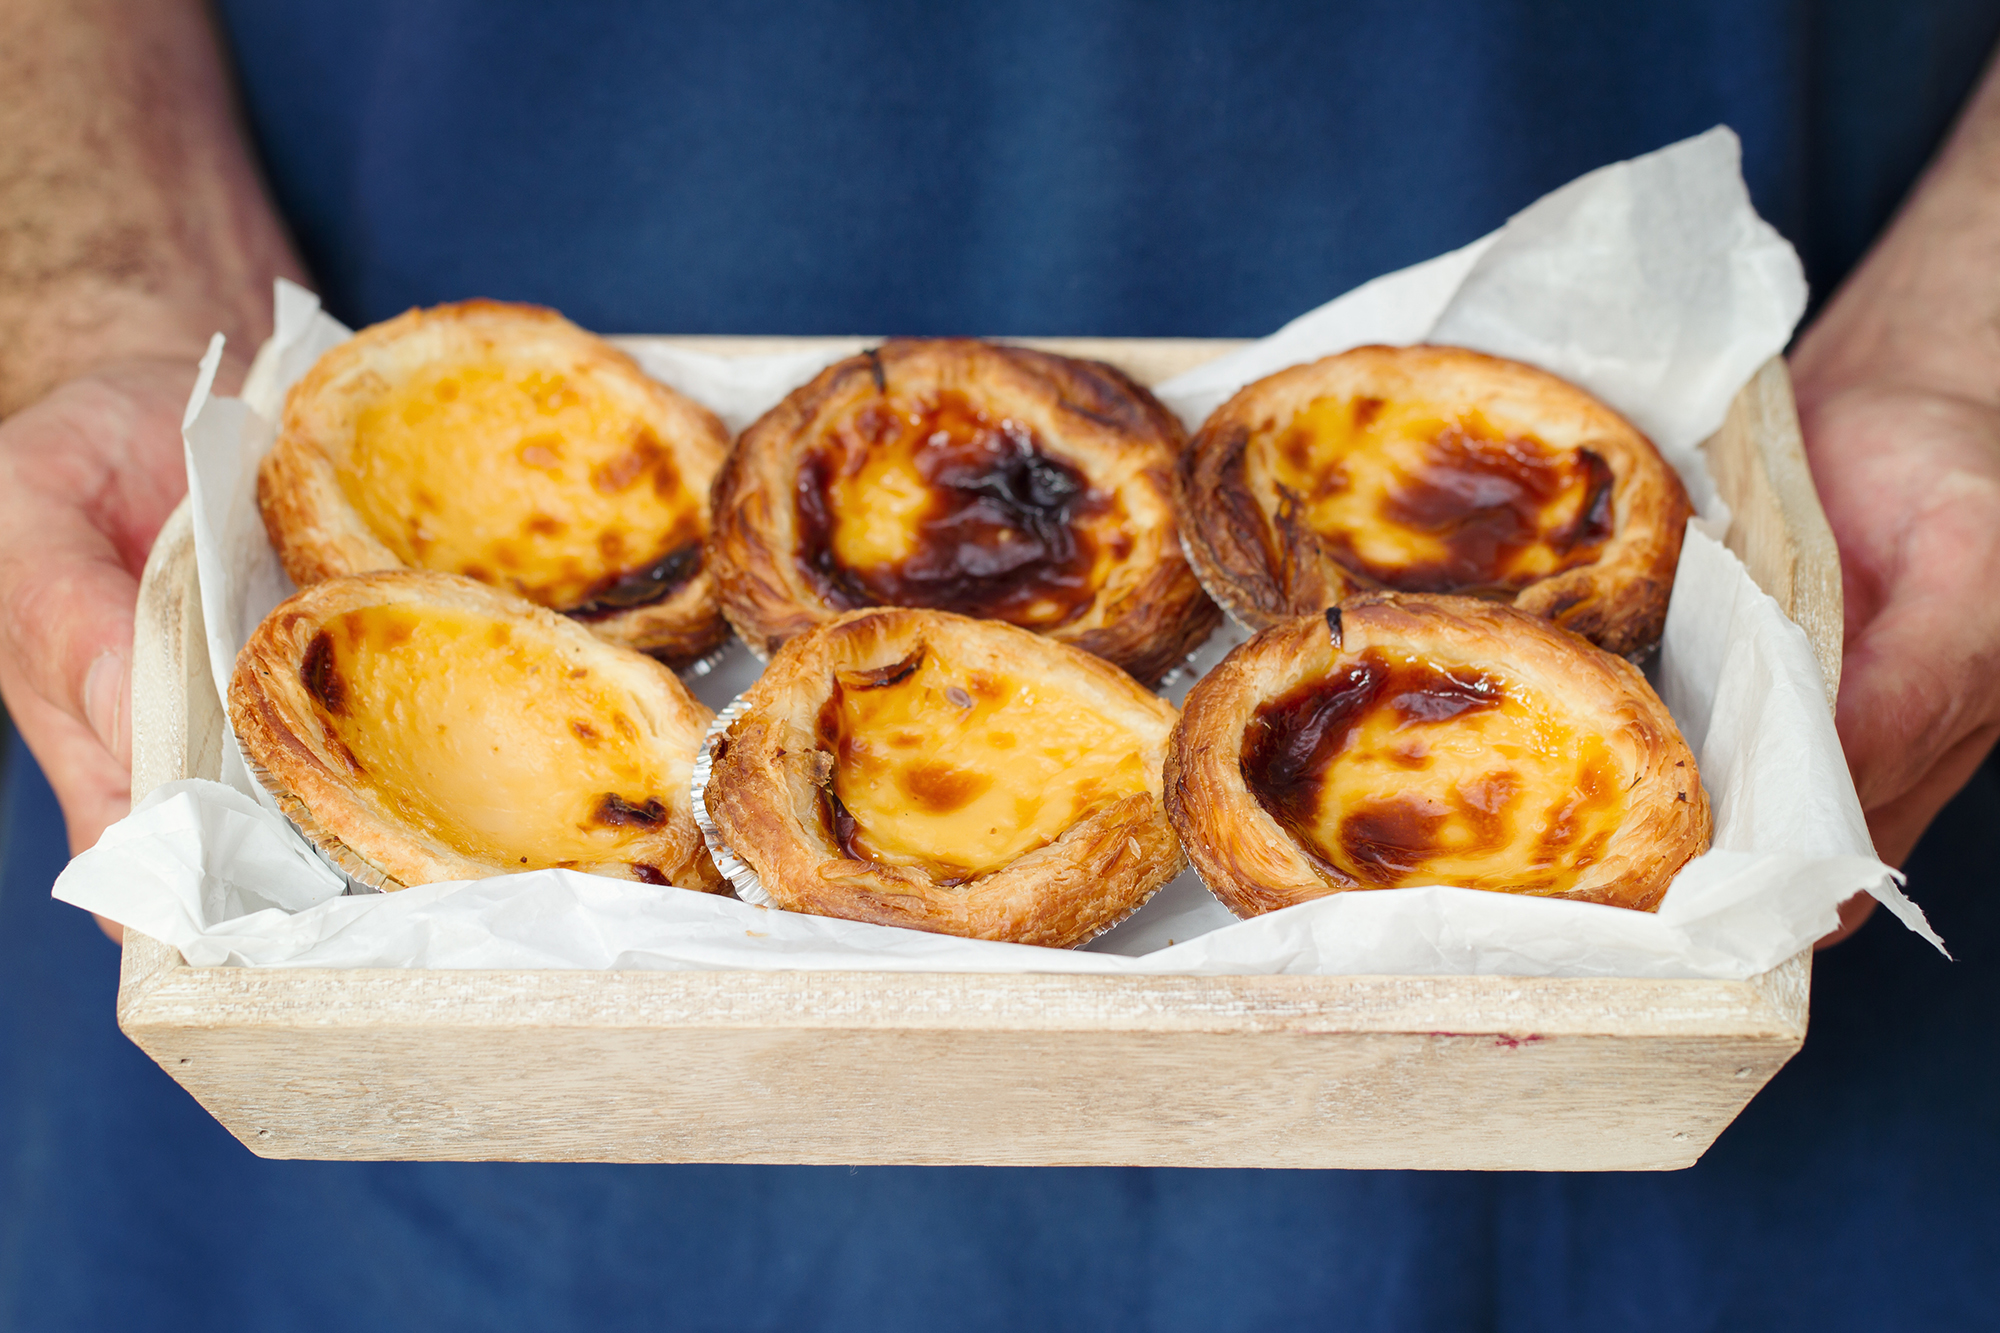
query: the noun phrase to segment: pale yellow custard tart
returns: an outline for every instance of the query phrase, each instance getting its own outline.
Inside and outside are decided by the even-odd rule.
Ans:
[[[544,308],[472,300],[409,313],[368,328],[331,350],[289,391],[277,443],[260,468],[258,495],[267,530],[288,572],[301,587],[331,576],[408,567],[455,573],[500,586],[575,618],[608,640],[681,665],[716,646],[727,634],[703,556],[710,485],[728,447],[727,433],[709,410],[643,374],[627,355]]]
[[[1711,812],[1692,755],[1666,710],[1636,666],[1544,621],[1494,603],[1469,598],[1375,593],[1271,627],[1237,648],[1190,692],[1165,765],[1167,809],[1188,855],[1218,898],[1244,918],[1347,890],[1442,885],[1655,909],[1676,872],[1709,845]]]
[[[754,871],[777,907],[968,937],[1061,947],[1084,942],[1129,914],[1185,865],[1161,806],[1161,765],[1176,710],[1100,658],[1002,623],[925,610],[881,609],[847,613],[788,642],[743,699],[743,711],[715,741],[705,806],[731,851]]]
[[[230,717],[253,769],[311,841],[352,876],[381,889],[555,867],[706,892],[724,888],[695,826],[687,792],[696,751],[712,716],[662,663],[603,642],[575,623],[506,592],[455,575],[400,570],[323,580],[282,603],[257,629],[238,657],[229,695]]]
[[[1208,419],[1182,458],[1176,496],[1188,553],[1209,591],[1252,629],[1325,608],[1370,589],[1480,596],[1543,616],[1622,656],[1644,655],[1660,639],[1690,504],[1680,478],[1642,434],[1587,392],[1536,368],[1459,348],[1368,346],[1288,369],[1247,386]]]
[[[767,655],[790,637],[852,609],[875,605],[921,607],[1001,620],[1106,657],[1148,684],[1157,681],[1206,638],[1220,618],[1185,561],[1172,508],[1172,468],[1186,438],[1177,420],[1148,391],[1108,365],[968,339],[900,339],[831,366],[751,426],[735,444],[714,490],[715,529],[710,548],[726,615],[746,642]]]

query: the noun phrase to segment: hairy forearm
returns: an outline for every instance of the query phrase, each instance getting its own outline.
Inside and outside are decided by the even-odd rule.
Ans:
[[[1950,395],[1984,407],[2000,407],[2000,61],[1991,66],[1942,150],[1908,197],[1891,226],[1801,340],[1792,358],[1800,399],[1807,406],[1859,383],[1872,383]]]
[[[270,278],[302,272],[247,151],[210,16],[199,0],[0,0],[0,418],[13,413],[78,373],[102,364],[139,357],[194,357],[218,328],[239,348],[251,346],[268,324]]]

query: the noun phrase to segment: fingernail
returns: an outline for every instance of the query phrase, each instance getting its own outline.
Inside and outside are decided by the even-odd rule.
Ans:
[[[97,657],[87,673],[83,694],[86,720],[108,752],[121,761],[124,757],[124,741],[121,723],[126,701],[126,664],[122,656],[108,649]]]

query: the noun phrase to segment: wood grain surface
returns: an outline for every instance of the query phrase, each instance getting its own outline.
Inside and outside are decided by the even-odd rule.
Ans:
[[[1672,1169],[1690,1165],[1804,1040],[1811,956],[1745,982],[1408,977],[1157,978],[773,972],[534,972],[189,968],[174,950],[128,931],[118,1002],[120,1026],[255,1153],[283,1158],[1185,1165],[1519,1169]],[[1741,394],[1707,454],[1733,518],[1727,543],[1810,636],[1832,689],[1838,679],[1841,615],[1838,563],[1806,469],[1784,364],[1774,359]],[[134,672],[134,797],[166,780],[218,774],[224,733],[205,648],[186,506],[163,530],[142,582]],[[1108,361],[1153,384],[1241,345],[1225,341],[1023,339],[1028,345]],[[856,339],[643,338],[727,356],[874,343]]]

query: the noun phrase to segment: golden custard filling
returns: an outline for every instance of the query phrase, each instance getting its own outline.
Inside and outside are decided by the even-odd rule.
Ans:
[[[1332,395],[1315,399],[1296,415],[1254,436],[1247,454],[1250,487],[1271,514],[1292,506],[1294,517],[1322,539],[1340,565],[1380,586],[1411,592],[1513,593],[1551,574],[1592,561],[1613,534],[1613,473],[1601,457],[1586,449],[1562,450],[1474,411],[1445,412],[1426,402]]]
[[[1601,738],[1578,731],[1549,700],[1489,669],[1439,663],[1421,656],[1372,646],[1259,708],[1244,732],[1240,768],[1253,795],[1314,859],[1368,888],[1436,884],[1544,895],[1564,893],[1603,858],[1625,815],[1626,777]]]
[[[695,572],[703,530],[702,498],[685,484],[667,447],[635,412],[632,395],[598,382],[588,369],[514,360],[491,350],[483,357],[430,362],[399,378],[355,413],[352,446],[336,464],[338,484],[371,531],[406,565],[461,574],[514,589],[539,604],[566,610],[630,596],[633,581],[658,586],[656,595]]]
[[[819,741],[833,759],[827,814],[832,835],[848,856],[922,869],[947,882],[961,882],[995,871],[1054,840],[1087,815],[1135,793],[1160,790],[1157,766],[1147,766],[1144,737],[1097,712],[1087,701],[1048,685],[953,664],[927,646],[903,662],[868,672],[841,672],[818,720]]]
[[[669,749],[640,701],[590,667],[578,665],[508,621],[454,609],[389,605],[363,608],[334,617],[310,642],[300,672],[336,758],[346,762],[351,780],[401,822],[422,829],[465,856],[531,869],[619,860],[621,848],[665,824],[672,799],[687,783],[686,766],[669,763]]]
[[[1117,488],[1099,489],[1075,464],[1049,451],[1028,426],[1012,418],[995,415],[962,393],[946,389],[925,400],[873,399],[826,429],[802,457],[796,491],[800,565],[823,598],[843,610],[878,604],[923,607],[1006,621],[1038,632],[1056,628],[1086,613],[1115,568],[1133,550],[1132,521]]]

